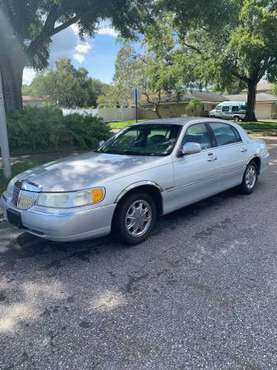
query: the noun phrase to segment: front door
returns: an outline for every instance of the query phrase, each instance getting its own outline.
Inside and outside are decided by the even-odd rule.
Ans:
[[[217,157],[214,150],[215,145],[214,140],[208,128],[207,124],[203,123],[197,123],[199,124],[194,124],[187,128],[182,143],[182,145],[189,142],[195,142],[201,144],[202,151],[199,153],[188,155],[175,159],[173,164],[174,168],[175,181],[174,198],[174,202],[177,208],[190,204],[214,194],[221,190],[218,182],[220,174],[219,174],[217,166]]]

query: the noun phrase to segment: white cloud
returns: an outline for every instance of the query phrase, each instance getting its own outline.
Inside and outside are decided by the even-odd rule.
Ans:
[[[62,58],[74,59],[76,61],[80,64],[82,64],[93,47],[93,42],[91,39],[85,40],[81,40],[79,37],[79,29],[78,24],[74,24],[67,29],[59,33],[53,37],[52,42],[50,46],[50,50],[49,67],[52,68],[54,67],[56,61]],[[119,34],[112,25],[110,20],[100,22],[96,31],[96,35],[102,35],[111,37],[116,38]],[[31,68],[25,68],[23,78],[23,84],[30,84],[35,76],[37,72]]]
[[[80,41],[75,47],[75,53],[73,54],[73,58],[81,64],[83,63],[86,57],[86,56],[92,48],[92,46],[86,41]]]
[[[82,54],[86,54],[90,51],[91,47],[91,45],[87,42],[83,42],[85,43],[79,43],[75,48],[75,50],[78,52],[76,53]]]
[[[97,34],[101,35],[105,35],[117,38],[119,34],[113,27],[102,27],[97,30]]]
[[[112,26],[111,22],[107,21],[101,21],[96,31],[96,34],[101,35],[110,36],[115,38],[119,36],[119,32]],[[79,34],[79,28],[77,24],[73,24],[71,27],[72,30],[74,34],[78,36]]]
[[[74,24],[70,26],[75,35],[78,35],[79,33],[79,28],[77,24]]]
[[[85,60],[85,56],[81,54],[77,54],[77,53],[73,55],[73,58],[80,64],[82,64]]]
[[[25,68],[23,74],[23,84],[28,85],[30,85],[36,75],[36,71],[32,68]]]

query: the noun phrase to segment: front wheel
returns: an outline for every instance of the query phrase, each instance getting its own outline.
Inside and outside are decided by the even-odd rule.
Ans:
[[[137,192],[125,197],[118,206],[113,223],[113,233],[116,238],[118,238],[125,243],[131,245],[135,245],[144,241],[150,234],[156,222],[157,216],[157,208],[152,198],[149,194],[142,192]]]
[[[250,162],[246,168],[243,179],[241,186],[240,184],[240,189],[242,193],[247,194],[252,194],[255,189],[258,179],[258,170],[256,165],[253,161],[251,162]]]

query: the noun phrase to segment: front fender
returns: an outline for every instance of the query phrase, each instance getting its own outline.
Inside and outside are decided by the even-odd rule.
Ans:
[[[130,191],[141,186],[152,186],[156,188],[162,193],[163,191],[162,187],[158,184],[154,182],[150,181],[138,181],[140,182],[136,182],[128,186],[122,191],[120,193],[117,197],[115,201],[115,203],[117,203]]]

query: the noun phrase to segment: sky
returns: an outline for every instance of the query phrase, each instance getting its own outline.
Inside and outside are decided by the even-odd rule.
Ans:
[[[75,68],[84,67],[88,70],[91,77],[99,79],[109,84],[112,80],[114,72],[114,67],[117,54],[122,45],[118,38],[118,34],[109,23],[105,22],[100,25],[100,26],[96,34],[93,38],[88,38],[83,41],[78,37],[78,27],[74,25],[54,36],[51,44],[50,51],[49,67],[54,67],[56,61],[61,58],[70,58]],[[36,73],[33,69],[29,68],[24,69],[23,82],[25,84],[30,84]]]

